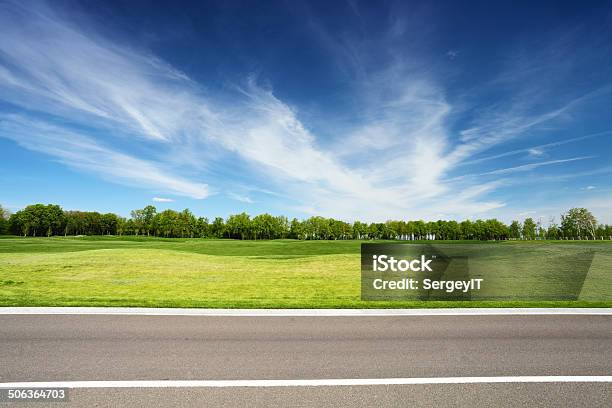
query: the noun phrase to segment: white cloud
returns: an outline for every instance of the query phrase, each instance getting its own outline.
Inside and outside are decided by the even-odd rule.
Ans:
[[[527,150],[530,157],[539,157],[543,155],[544,153],[545,152],[541,149],[537,148],[531,148]]]
[[[178,176],[173,175],[151,162],[113,150],[88,137],[79,134],[47,123],[31,120],[18,115],[0,115],[0,135],[11,140],[28,149],[48,154],[67,166],[72,168],[95,173],[110,181],[133,186],[161,189],[179,195],[202,199],[210,195],[209,187],[205,184],[192,182]]]
[[[0,15],[2,34],[0,38],[0,98],[24,107],[29,113],[3,116],[0,136],[10,138],[26,148],[48,154],[72,168],[94,173],[111,181],[152,190],[156,194],[174,194],[203,199],[211,194],[209,185],[198,180],[216,174],[238,177],[254,191],[274,190],[277,197],[304,212],[349,219],[384,220],[390,218],[433,218],[441,214],[451,217],[477,216],[505,206],[504,201],[485,198],[499,187],[499,182],[484,183],[477,177],[445,180],[457,167],[474,156],[540,125],[564,116],[581,98],[549,111],[531,114],[530,106],[511,109],[501,107],[485,113],[460,135],[458,144],[447,123],[455,109],[431,74],[417,75],[399,54],[390,68],[371,72],[350,43],[337,43],[326,32],[322,34],[333,49],[340,47],[360,81],[355,92],[359,120],[345,129],[327,129],[335,135],[333,144],[326,143],[300,119],[298,111],[251,77],[242,85],[219,94],[206,93],[184,74],[145,51],[114,43],[83,29],[39,3],[23,6],[11,2]],[[538,163],[496,170],[485,175],[504,175],[587,158],[583,157]],[[253,201],[248,195],[229,192],[228,197],[248,204]],[[245,170],[232,175],[229,166],[239,162]],[[261,179],[266,182],[250,187]],[[168,200],[155,196],[154,201]]]
[[[543,152],[547,149],[567,144],[581,141],[587,139],[602,136],[610,135],[612,131],[604,131],[567,139],[545,144],[543,144],[526,148],[512,150],[503,153],[497,154],[475,159],[473,159],[462,162],[463,165],[480,163],[480,162],[502,158],[523,153],[539,152]]]
[[[583,98],[577,98],[557,109],[538,114],[526,114],[523,107],[517,111],[510,110],[502,111],[494,111],[488,114],[486,113],[481,114],[474,127],[469,128],[461,132],[460,143],[449,156],[450,161],[457,164],[470,159],[476,154],[487,150],[495,146],[513,139],[536,127],[545,123],[559,118],[579,102]],[[530,106],[526,102],[524,106]]]
[[[152,201],[161,203],[165,203],[174,202],[174,200],[170,198],[158,197],[153,197]]]
[[[242,202],[251,204],[252,203],[254,202],[251,198],[245,195],[238,194],[236,193],[231,192],[227,194],[231,199]]]
[[[85,32],[62,16],[53,11],[43,3],[24,5],[9,2],[0,14],[0,25],[3,31],[0,37],[0,52],[5,65],[0,70],[0,87],[5,97],[29,110],[36,110],[64,116],[105,127],[113,135],[129,133],[138,137],[159,142],[170,142],[184,127],[184,122],[193,123],[201,118],[209,118],[210,114],[198,93],[197,87],[184,74],[145,51],[120,46],[90,32]]]
[[[506,168],[494,170],[489,172],[482,173],[479,175],[497,175],[513,173],[518,172],[530,171],[539,168],[539,167],[551,165],[590,159],[594,158],[594,156],[583,156],[581,157],[577,157],[565,159],[553,160],[542,162],[533,163]]]

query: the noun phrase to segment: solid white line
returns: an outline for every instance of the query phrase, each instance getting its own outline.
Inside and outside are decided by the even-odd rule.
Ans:
[[[170,308],[74,307],[0,307],[0,315],[133,315],[156,316],[223,316],[262,317],[271,316],[303,317],[382,316],[461,316],[502,315],[612,315],[612,308],[498,308],[428,309],[192,309]]]
[[[171,388],[194,387],[200,388],[207,387],[213,388],[226,387],[303,387],[326,386],[395,385],[446,384],[510,383],[605,383],[612,382],[612,376],[510,376],[506,377],[447,377],[413,378],[333,379],[285,380],[147,380],[125,381],[67,381],[45,382],[24,382],[0,383],[0,388]]]

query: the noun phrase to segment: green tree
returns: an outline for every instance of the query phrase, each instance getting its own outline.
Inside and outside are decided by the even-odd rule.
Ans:
[[[196,225],[196,229],[195,233],[197,237],[204,238],[209,236],[210,227],[208,221],[208,219],[204,217],[199,217],[197,220]]]
[[[509,230],[507,226],[498,220],[496,219],[489,219],[485,221],[485,234],[484,238],[490,240],[506,240],[509,234]]]
[[[226,230],[223,218],[219,217],[216,217],[213,222],[211,226],[211,232],[214,237],[218,238],[222,238],[225,236],[225,232]]]
[[[523,225],[523,229],[522,233],[524,238],[527,239],[531,240],[535,239],[536,233],[536,225],[533,219],[531,218],[526,218],[524,221]]]
[[[240,214],[230,215],[226,222],[226,230],[230,237],[231,238],[242,239],[246,239],[249,235],[251,231],[251,223],[250,216],[244,212]]]
[[[549,239],[559,239],[560,237],[560,231],[559,227],[556,223],[554,217],[550,217],[548,229],[546,235],[548,240]]]
[[[154,231],[154,225],[153,221],[157,212],[156,206],[149,205],[141,210],[141,214],[143,227],[145,229],[148,236]]]
[[[127,220],[125,218],[121,217],[117,217],[117,223],[116,234],[120,236],[124,235],[126,232],[126,224]]]
[[[303,229],[302,224],[297,218],[293,218],[290,225],[290,237],[296,239],[304,239],[304,233]]]
[[[102,214],[100,218],[101,232],[103,234],[111,235],[115,235],[117,232],[118,221],[119,217],[112,213],[105,213],[107,214]]]
[[[594,239],[595,237],[595,230],[597,225],[597,221],[590,211],[585,208],[573,208],[561,216],[561,229],[564,235],[568,237],[575,237],[579,239],[590,236]]]
[[[352,235],[353,239],[362,239],[367,238],[367,225],[359,221],[355,221],[353,224],[352,229]]]
[[[513,220],[509,228],[509,233],[511,238],[518,239],[521,237],[521,233],[522,229],[521,225],[518,220]]]
[[[10,215],[11,215],[8,210],[4,208],[0,205],[0,234],[7,234],[9,231],[9,223]]]
[[[181,237],[189,237],[193,238],[196,227],[197,220],[195,216],[191,213],[189,209],[185,209],[180,213],[178,215],[178,230]]]
[[[463,239],[470,240],[474,238],[474,230],[473,223],[469,220],[465,220],[460,223],[460,225],[461,235]]]
[[[461,229],[459,223],[456,221],[452,220],[447,223],[447,237],[444,239],[456,240],[461,239]]]
[[[102,215],[97,212],[84,212],[85,226],[85,234],[92,235],[98,235],[102,234]]]
[[[64,214],[60,206],[51,204],[47,205],[41,204],[30,205],[14,214],[9,218],[9,222],[14,233],[19,234],[37,236],[41,236],[45,235],[49,236],[63,232],[64,225]]]
[[[137,210],[133,210],[130,214],[132,219],[135,231],[135,235],[138,235],[144,231],[145,227],[144,213],[142,209],[138,209]]]

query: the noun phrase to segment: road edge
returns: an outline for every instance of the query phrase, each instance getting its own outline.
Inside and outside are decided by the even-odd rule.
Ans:
[[[0,315],[134,315],[157,316],[205,316],[284,317],[340,317],[363,316],[471,316],[494,315],[612,315],[612,308],[463,308],[451,309],[447,308],[431,309],[208,309],[186,308],[141,308],[119,307],[0,307]]]

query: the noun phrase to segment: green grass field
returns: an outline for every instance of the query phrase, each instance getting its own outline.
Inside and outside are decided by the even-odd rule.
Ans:
[[[31,238],[5,237],[0,240],[0,306],[112,306],[244,308],[329,308],[484,307],[612,307],[612,242],[535,242],[528,244],[534,251],[526,251],[535,264],[543,256],[551,259],[563,253],[567,245],[588,247],[596,253],[587,281],[578,301],[428,301],[361,301],[360,296],[360,241],[247,241],[188,239],[164,239],[141,237],[75,237]],[[500,258],[497,264],[502,274],[511,271],[510,260]],[[530,276],[513,276],[514,285],[529,281]],[[487,244],[493,246],[518,245],[512,242]],[[527,282],[523,290],[530,291]]]

